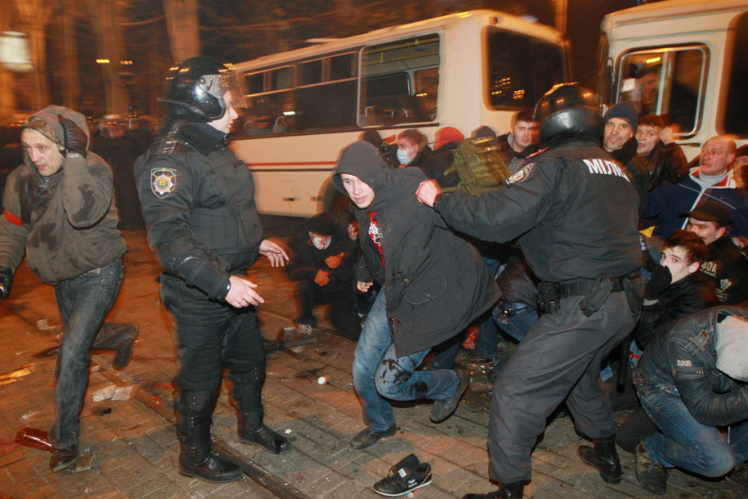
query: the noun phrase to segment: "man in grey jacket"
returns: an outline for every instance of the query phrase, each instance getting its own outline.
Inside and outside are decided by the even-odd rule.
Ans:
[[[101,323],[117,297],[123,274],[122,254],[126,251],[126,244],[117,228],[118,213],[114,202],[112,172],[102,158],[88,151],[90,143],[85,119],[81,114],[60,106],[49,106],[25,119],[21,139],[24,163],[13,171],[8,179],[3,199],[4,215],[0,220],[0,298],[8,297],[15,270],[25,255],[30,268],[43,282],[53,284],[65,332],[58,353],[55,396],[55,423],[49,433],[53,449],[50,465],[52,472],[58,472],[74,464],[78,457],[79,415],[88,378],[89,348],[117,349],[114,367],[122,368],[130,361],[132,341],[138,329],[132,324]]]

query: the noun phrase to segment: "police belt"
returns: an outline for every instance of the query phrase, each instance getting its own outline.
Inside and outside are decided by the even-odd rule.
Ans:
[[[545,282],[544,284],[549,286],[556,287],[558,293],[561,298],[571,296],[587,295],[594,289],[598,282],[598,279],[576,279],[573,280],[556,283]],[[624,277],[610,278],[613,284],[611,292],[619,292],[624,290],[624,281],[630,276],[622,276]]]

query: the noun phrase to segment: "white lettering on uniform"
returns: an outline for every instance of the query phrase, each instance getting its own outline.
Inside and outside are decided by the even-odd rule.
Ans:
[[[627,181],[630,182],[628,175],[622,171],[620,167],[615,162],[599,159],[583,159],[583,161],[588,167],[589,172],[592,174],[614,175],[623,178]]]

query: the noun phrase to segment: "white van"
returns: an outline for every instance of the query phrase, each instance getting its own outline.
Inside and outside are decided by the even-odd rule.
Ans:
[[[748,0],[670,0],[635,7],[606,15],[601,25],[599,97],[602,105],[628,100],[639,106],[642,114],[665,115],[680,128],[675,137],[689,160],[700,154],[701,147],[708,138],[729,133],[736,136],[738,145],[744,144],[748,138]]]
[[[551,28],[496,11],[478,10],[402,25],[237,64],[235,70],[242,84],[248,108],[237,123],[238,129],[232,139],[233,149],[249,166],[257,182],[256,198],[259,210],[265,214],[309,216],[321,211],[322,193],[342,148],[358,139],[364,130],[377,130],[384,139],[408,128],[417,128],[432,140],[438,127],[455,127],[466,137],[480,125],[489,125],[499,134],[509,131],[511,117],[518,110],[534,107],[536,101],[555,84],[568,81],[567,47],[561,35]]]

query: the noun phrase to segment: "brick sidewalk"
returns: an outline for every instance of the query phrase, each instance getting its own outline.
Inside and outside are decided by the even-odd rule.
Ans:
[[[109,320],[120,322],[135,321],[141,327],[131,364],[122,372],[111,369],[112,353],[94,354],[92,372],[81,418],[81,448],[95,454],[95,466],[87,472],[50,474],[48,452],[12,444],[17,430],[25,425],[46,430],[53,419],[53,373],[56,356],[34,357],[58,344],[61,329],[52,287],[39,283],[23,263],[16,276],[12,297],[0,304],[0,374],[25,370],[28,374],[15,378],[0,377],[0,495],[15,498],[61,497],[65,498],[276,497],[309,497],[318,498],[379,497],[370,488],[398,460],[412,452],[433,466],[433,484],[413,494],[425,498],[454,498],[470,491],[489,491],[486,438],[490,397],[487,393],[468,393],[454,416],[438,426],[429,421],[430,404],[398,404],[396,411],[399,428],[397,436],[365,450],[354,450],[347,445],[352,435],[363,428],[360,405],[353,391],[351,372],[355,343],[321,332],[317,343],[269,354],[264,394],[267,424],[293,439],[294,451],[278,457],[237,441],[235,413],[224,385],[214,415],[214,447],[233,455],[254,478],[217,486],[177,474],[178,445],[173,423],[171,382],[176,366],[169,321],[159,301],[157,266],[141,232],[127,232],[130,250],[125,256],[126,271],[122,291]],[[633,456],[623,453],[624,481],[618,486],[605,485],[594,470],[575,457],[579,440],[568,417],[551,424],[533,454],[533,479],[526,491],[526,497],[548,498],[565,497],[649,497],[633,477]],[[272,338],[296,316],[293,287],[283,272],[260,260],[251,270],[249,279],[258,283],[265,301],[258,314],[266,337]],[[675,471],[669,481],[668,497],[748,497],[748,489],[727,480],[709,482]],[[109,385],[136,387],[128,400],[93,402],[92,394]],[[479,373],[473,381],[486,381]],[[317,382],[324,375],[326,384]]]

